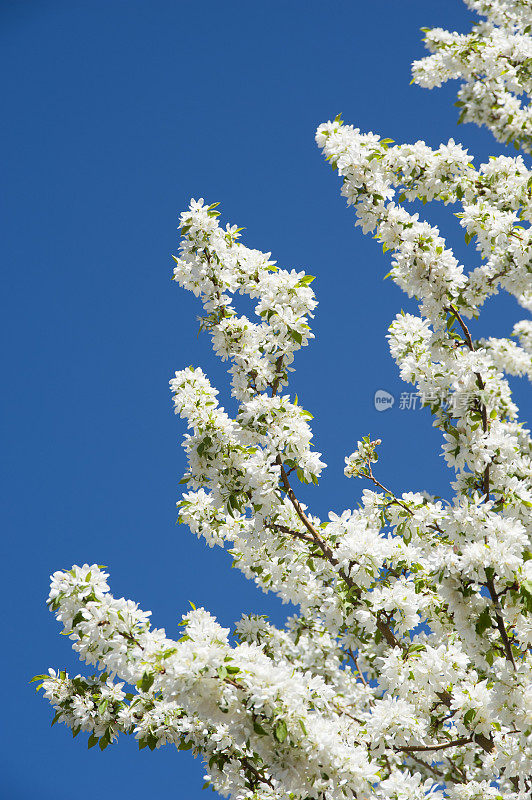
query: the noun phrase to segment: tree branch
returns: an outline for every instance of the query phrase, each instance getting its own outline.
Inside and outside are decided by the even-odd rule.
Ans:
[[[400,747],[394,747],[393,749],[397,752],[407,752],[405,753],[438,751],[452,747],[462,746],[470,743],[474,743],[474,736],[465,737],[442,744],[426,746],[416,745]]]
[[[336,567],[338,562],[330,548],[321,537],[316,529],[312,524],[305,514],[291,487],[280,456],[277,456],[276,463],[280,466],[281,472],[281,480],[283,488],[301,521],[305,526],[311,535],[315,543],[321,550],[331,565]],[[397,647],[406,652],[406,647],[401,641],[397,639],[390,627],[383,621],[378,612],[376,616],[376,626],[379,631],[391,648]],[[338,573],[342,579],[349,587],[355,591],[358,600],[361,596],[361,591],[346,573],[340,568]]]

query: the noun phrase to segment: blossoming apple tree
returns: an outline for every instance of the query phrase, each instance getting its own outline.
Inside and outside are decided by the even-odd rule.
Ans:
[[[309,325],[317,304],[308,274],[280,269],[269,255],[241,244],[239,227],[221,226],[216,205],[193,201],[180,218],[182,240],[174,279],[203,302],[202,327],[211,334],[215,352],[230,364],[232,392],[239,405],[234,419],[219,405],[216,391],[200,368],[181,369],[170,382],[177,414],[186,419],[187,490],[178,504],[181,521],[210,545],[228,548],[236,567],[263,588],[296,605],[299,611],[279,630],[262,617],[244,615],[232,635],[201,607],[183,615],[181,637],[169,639],[133,601],[112,597],[103,567],[86,565],[54,573],[48,603],[93,674],[71,677],[62,671],[39,677],[58,719],[103,749],[121,734],[133,734],[141,748],[170,744],[202,754],[208,781],[221,795],[239,799],[339,800],[343,798],[386,800],[521,800],[532,797],[532,445],[511,394],[507,375],[532,375],[532,322],[518,321],[507,338],[474,339],[469,327],[491,295],[507,290],[523,308],[532,309],[532,173],[521,155],[495,157],[477,167],[468,152],[452,140],[434,150],[421,141],[402,145],[344,124],[340,117],[317,128],[317,144],[342,179],[342,190],[364,233],[371,233],[392,256],[390,277],[419,304],[419,314],[399,313],[389,328],[389,345],[403,379],[414,384],[427,402],[443,438],[443,453],[453,475],[448,502],[418,491],[398,495],[380,482],[376,466],[379,441],[364,438],[346,459],[345,475],[366,480],[359,508],[322,520],[298,498],[298,484],[318,483],[324,464],[311,444],[310,416],[286,390],[295,354],[313,338]],[[430,88],[454,77],[461,82],[458,104],[462,120],[487,126],[498,140],[532,153],[532,45],[530,0],[465,0],[483,19],[466,35],[435,29],[424,32],[431,55],[413,64],[414,82]],[[407,209],[416,200],[450,203],[480,257],[470,270],[460,265],[437,228]],[[255,302],[255,320],[239,315],[232,303],[239,292]]]

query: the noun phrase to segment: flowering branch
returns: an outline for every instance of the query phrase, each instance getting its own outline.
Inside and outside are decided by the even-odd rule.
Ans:
[[[297,351],[312,341],[311,323],[317,303],[306,272],[282,269],[266,254],[240,242],[241,227],[220,225],[218,205],[193,200],[180,217],[181,242],[173,279],[203,302],[201,328],[210,334],[215,353],[228,363],[236,415],[227,414],[203,369],[190,367],[176,372],[171,384],[175,410],[188,424],[184,447],[188,461],[178,519],[208,543],[225,548],[244,575],[298,610],[281,629],[257,615],[244,615],[235,627],[235,642],[207,611],[195,608],[182,618],[183,634],[175,640],[149,625],[149,612],[110,594],[103,567],[85,565],[53,574],[49,602],[82,660],[99,671],[89,678],[53,671],[37,677],[59,720],[103,750],[122,734],[135,736],[141,749],[171,745],[203,755],[209,783],[224,796],[254,800],[339,800],[370,796],[376,800],[522,800],[530,795],[532,751],[532,440],[520,422],[507,375],[532,376],[532,320],[517,320],[512,332],[519,345],[506,338],[472,339],[466,320],[478,317],[486,300],[502,289],[532,311],[532,174],[521,157],[499,156],[476,168],[469,153],[452,140],[434,150],[422,142],[401,145],[347,125],[339,117],[318,127],[317,143],[342,179],[342,191],[364,233],[370,232],[392,256],[390,278],[418,304],[418,314],[400,312],[390,325],[388,341],[402,379],[415,385],[442,436],[442,453],[453,475],[447,501],[418,491],[396,495],[373,474],[380,439],[363,438],[346,461],[345,475],[371,480],[356,509],[333,512],[322,522],[299,500],[294,481],[317,485],[325,464],[312,445],[311,416],[286,389]],[[532,14],[527,0],[465,0],[470,7],[487,17],[468,34],[425,31],[431,56],[413,65],[416,82],[429,87],[454,77],[463,82],[459,95],[462,120],[488,126],[500,141],[512,141],[532,153],[532,115],[518,98],[532,95]],[[437,228],[407,210],[408,202],[457,204],[467,245],[474,240],[482,263],[468,271],[460,265]],[[255,305],[252,318],[239,314],[238,295],[245,295]]]

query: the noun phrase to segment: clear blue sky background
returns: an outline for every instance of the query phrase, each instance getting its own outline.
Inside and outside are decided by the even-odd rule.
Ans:
[[[267,613],[281,624],[287,609],[243,579],[220,551],[207,549],[182,526],[175,528],[178,482],[186,467],[180,443],[185,426],[172,412],[168,381],[175,369],[200,364],[220,388],[226,387],[224,369],[212,356],[207,337],[197,338],[198,301],[171,283],[171,253],[177,250],[177,216],[192,196],[220,202],[224,220],[246,227],[245,242],[272,253],[281,266],[309,271],[320,301],[314,328],[318,339],[298,355],[292,388],[315,417],[315,443],[329,465],[320,489],[304,494],[318,514],[354,506],[364,485],[343,478],[343,460],[364,433],[380,435],[384,441],[380,476],[397,490],[422,489],[446,494],[448,477],[427,412],[398,409],[377,413],[372,400],[375,389],[403,392],[384,338],[391,318],[410,303],[390,281],[382,282],[390,260],[370,238],[364,238],[339,193],[339,182],[313,144],[316,125],[342,112],[346,120],[400,142],[423,139],[433,146],[453,135],[482,158],[503,150],[474,126],[456,128],[455,86],[432,92],[409,86],[411,60],[422,55],[419,27],[437,25],[466,31],[472,16],[459,0],[348,1],[272,0],[268,3],[158,0],[3,0],[0,6],[1,71],[4,76],[3,112],[4,194],[4,372],[5,532],[2,780],[9,800],[91,800],[95,796],[140,800],[146,796],[200,799],[203,770],[200,761],[171,749],[139,753],[132,738],[100,753],[59,725],[50,730],[51,710],[27,682],[49,666],[82,670],[44,604],[50,572],[79,562],[108,564],[114,594],[136,599],[171,636],[190,601],[204,605],[228,626],[244,611]],[[479,330],[505,335],[521,314],[507,298],[490,302]],[[476,264],[475,250],[467,249],[451,210],[427,207],[426,212],[456,244],[458,256]],[[517,380],[517,395],[526,419],[530,397]]]

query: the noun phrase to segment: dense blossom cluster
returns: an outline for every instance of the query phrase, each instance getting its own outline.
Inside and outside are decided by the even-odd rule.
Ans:
[[[532,152],[532,111],[529,104],[532,93],[532,39],[530,35],[532,28],[532,7],[529,0],[464,0],[469,7],[485,17],[469,34],[460,34],[437,28],[425,30],[425,42],[432,55],[415,62],[413,66],[413,81],[423,87],[432,88],[450,79],[458,79],[463,82],[456,105],[460,108],[459,122],[471,122],[488,127],[499,141],[513,144],[528,153]]]
[[[174,279],[204,302],[203,327],[210,332],[216,354],[229,362],[237,413],[232,417],[218,404],[217,393],[201,369],[183,369],[170,381],[176,412],[186,419],[187,489],[179,503],[180,520],[211,546],[227,548],[235,566],[260,587],[299,607],[282,630],[257,615],[242,616],[232,636],[205,609],[194,609],[182,618],[183,634],[175,640],[150,627],[149,616],[133,602],[111,596],[103,567],[86,565],[53,574],[49,602],[82,660],[96,669],[94,677],[72,676],[52,670],[39,680],[59,719],[103,749],[124,732],[152,749],[170,743],[204,756],[208,781],[220,794],[241,800],[339,800],[343,798],[386,800],[526,800],[532,791],[532,440],[519,420],[507,376],[532,376],[532,322],[518,320],[507,338],[475,338],[468,328],[490,296],[506,290],[526,309],[532,310],[532,174],[521,157],[496,157],[476,169],[469,154],[452,140],[434,151],[422,142],[402,146],[335,120],[318,127],[317,143],[343,180],[342,191],[365,233],[372,233],[392,255],[391,277],[419,306],[418,314],[401,312],[389,327],[389,346],[403,379],[416,385],[443,436],[443,455],[454,476],[446,501],[420,492],[395,493],[379,481],[376,468],[379,441],[364,437],[346,460],[345,475],[370,481],[357,508],[321,520],[297,498],[295,482],[317,483],[324,464],[311,446],[310,414],[283,390],[297,350],[313,338],[308,325],[317,304],[306,273],[279,269],[267,253],[249,249],[239,241],[240,228],[220,226],[216,206],[194,201],[180,219],[182,242]],[[488,17],[467,36],[431,30],[426,37],[435,54],[414,66],[417,81],[431,87],[450,77],[462,77],[466,116],[529,149],[532,131],[526,108],[510,116],[514,95],[529,89],[531,5],[523,0],[467,0],[470,7]],[[469,271],[460,265],[437,228],[405,208],[412,201],[454,203],[468,243],[474,241],[481,261]],[[255,302],[254,321],[236,311],[238,293]]]

